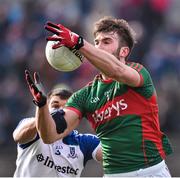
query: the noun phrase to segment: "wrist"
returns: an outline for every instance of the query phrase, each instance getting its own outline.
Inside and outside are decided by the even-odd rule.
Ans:
[[[47,101],[47,99],[48,98],[44,97],[40,100],[42,101],[37,101],[34,99],[33,98],[33,103],[40,108],[46,105]]]
[[[75,46],[72,48],[78,50],[82,47],[84,46],[84,42],[83,37],[79,36],[77,40],[77,42]]]

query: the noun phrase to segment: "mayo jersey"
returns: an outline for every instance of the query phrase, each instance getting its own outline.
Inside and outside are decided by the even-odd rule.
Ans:
[[[103,81],[101,75],[97,75],[93,81],[83,88],[73,94],[65,105],[80,115],[78,116],[87,118],[90,123],[96,132],[101,141],[103,156],[103,166],[105,174],[113,174],[133,171],[155,165],[163,160],[167,154],[172,153],[171,147],[167,138],[161,131],[159,125],[158,110],[157,97],[153,83],[149,73],[143,66],[137,63],[128,63],[127,65],[135,69],[140,74],[141,80],[139,87],[132,87],[120,82],[112,80]]]
[[[35,139],[28,143],[24,144],[18,144],[17,148],[18,152],[16,163],[16,169],[13,177],[80,177],[82,171],[87,161],[93,158],[96,160],[95,155],[97,150],[100,145],[99,139],[95,135],[89,134],[80,134],[76,131],[72,131],[68,136],[63,139],[57,141],[52,144],[44,144],[37,134]],[[25,121],[21,122],[22,125]]]

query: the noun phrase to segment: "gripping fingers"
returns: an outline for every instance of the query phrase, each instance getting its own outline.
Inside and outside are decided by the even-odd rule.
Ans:
[[[33,95],[34,96],[35,96],[40,92],[34,83],[33,85],[32,83],[31,88],[31,92],[34,92],[32,93]]]
[[[39,91],[39,92],[44,93],[45,93],[45,90],[40,80],[40,76],[36,71],[34,74],[34,78],[35,84],[37,88]]]
[[[45,39],[48,41],[61,41],[61,38],[57,36],[50,36]]]
[[[66,45],[60,42],[58,43],[53,45],[52,48],[52,49],[56,49],[62,46],[64,46]]]
[[[46,26],[48,26],[61,30],[66,31],[70,31],[70,30],[61,24],[56,24],[52,22],[48,21],[46,24]]]
[[[57,35],[59,35],[60,31],[60,29],[57,29],[53,27],[47,25],[46,24],[44,28],[49,31]]]
[[[38,73],[36,72],[34,72],[34,78],[35,84],[41,83],[40,82],[40,77]]]
[[[37,94],[39,91],[35,83],[34,82],[30,73],[28,70],[25,70],[25,77],[29,87],[31,91],[33,91],[34,94]],[[38,81],[39,82],[38,76],[36,72],[35,74],[34,72],[35,82]]]
[[[47,26],[50,26],[57,29],[60,29],[58,25],[52,22],[48,21],[46,22]]]
[[[28,70],[25,70],[25,77],[28,84],[30,87],[33,83],[34,85],[34,82],[30,73]]]

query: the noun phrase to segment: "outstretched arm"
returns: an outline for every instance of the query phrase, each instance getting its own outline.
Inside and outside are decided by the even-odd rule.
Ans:
[[[28,143],[28,142],[32,141],[35,137],[37,133],[36,125],[35,120],[35,118],[28,118],[23,120],[22,120],[15,130],[14,129],[13,135],[14,141],[20,144]]]
[[[36,119],[37,117],[36,124],[36,125],[38,132],[44,143],[48,144],[52,143],[57,140],[63,138],[69,134],[72,130],[78,126],[79,122],[79,116],[74,112],[70,110],[65,110],[64,109],[65,113],[64,115],[60,113],[56,116],[53,115],[51,116],[49,112],[47,104],[45,106],[41,107],[42,108],[37,107],[36,114]],[[53,119],[52,117],[58,117],[58,121],[57,122],[53,121],[57,119],[55,118]]]
[[[59,112],[53,115],[50,114],[48,108],[46,95],[43,92],[39,84],[40,84],[39,76],[35,72],[34,75],[34,79],[31,75],[30,72],[26,70],[25,73],[26,80],[33,98],[34,105],[35,103],[36,105],[36,116],[35,114],[36,122],[36,127],[39,135],[43,141],[43,142],[47,144],[52,143],[57,140],[62,138],[69,134],[79,123],[79,116],[73,111],[69,110],[65,110],[65,114],[64,112]]]
[[[104,74],[110,78],[134,87],[139,86],[140,82],[140,76],[138,72],[134,69],[128,66],[120,61],[113,55],[103,50],[96,48],[91,44],[88,42],[84,40],[84,45],[81,49],[80,47],[80,52],[85,56],[87,60],[91,63],[97,68]]]
[[[45,26],[45,29],[57,35],[53,36],[47,37],[47,40],[54,41],[59,41],[53,47],[54,49],[58,48],[62,46],[65,46],[71,49],[75,49],[74,48],[78,50],[85,56],[87,60],[91,63],[104,74],[108,77],[131,86],[135,87],[140,85],[141,80],[139,73],[134,69],[128,66],[122,62],[118,60],[115,56],[105,51],[106,50],[99,49],[95,47],[80,36],[76,34],[62,25],[60,24],[55,24],[51,22],[47,22]]]

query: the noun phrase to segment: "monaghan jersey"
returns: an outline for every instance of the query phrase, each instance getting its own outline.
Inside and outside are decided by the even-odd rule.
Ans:
[[[141,77],[141,83],[139,87],[131,87],[125,84],[113,80],[103,81],[101,76],[97,75],[93,81],[83,88],[72,95],[72,96],[68,101],[66,105],[69,109],[76,111],[80,117],[86,117],[92,126],[96,131],[98,137],[100,138],[103,152],[103,166],[105,174],[112,174],[133,171],[154,165],[162,161],[166,155],[172,152],[170,145],[166,136],[160,131],[158,113],[158,107],[156,93],[149,73],[143,66],[137,63],[128,63],[128,65],[138,71]]]
[[[100,145],[99,139],[95,135],[89,134],[80,134],[79,135],[77,131],[73,131],[72,133],[63,139],[57,141],[52,144],[44,144],[37,134],[35,139],[28,143],[24,144],[20,144],[16,147],[18,147],[18,154],[16,162],[16,169],[13,177],[80,177],[82,171],[87,161],[91,159],[95,159],[96,152]],[[21,122],[22,125],[25,121]]]

